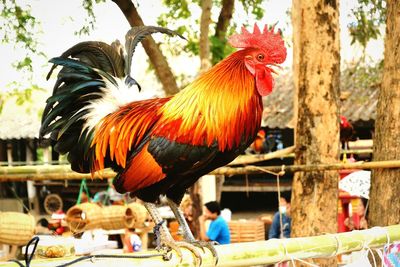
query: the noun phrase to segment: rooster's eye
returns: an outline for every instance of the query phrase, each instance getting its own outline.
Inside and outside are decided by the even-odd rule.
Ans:
[[[259,61],[263,61],[264,59],[264,55],[263,54],[259,54],[258,53],[257,58]]]

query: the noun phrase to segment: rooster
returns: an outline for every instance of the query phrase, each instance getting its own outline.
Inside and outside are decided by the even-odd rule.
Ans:
[[[126,36],[126,52],[118,45],[110,45],[100,42],[85,42],[77,44],[58,57],[50,60],[54,65],[50,71],[48,77],[57,65],[62,66],[57,78],[52,96],[48,98],[42,119],[40,134],[42,138],[49,135],[55,142],[55,150],[62,154],[66,154],[73,170],[82,173],[94,173],[108,167],[118,172],[113,184],[119,193],[130,192],[142,200],[159,229],[158,247],[179,250],[184,246],[200,257],[196,247],[209,247],[216,256],[212,245],[194,239],[178,206],[187,188],[194,184],[200,177],[219,167],[231,162],[251,144],[260,128],[262,112],[262,96],[268,95],[273,89],[273,67],[284,62],[287,53],[281,33],[265,26],[262,32],[256,24],[252,34],[243,27],[241,33],[229,37],[230,45],[239,49],[203,74],[174,96],[152,99],[140,99],[140,86],[130,75],[133,53],[137,44],[147,35],[157,32],[175,35],[173,31],[159,27],[145,26],[131,29]],[[184,232],[184,242],[174,242],[156,208],[161,196],[169,204]]]
[[[349,141],[353,141],[355,140],[354,133],[355,133],[354,129],[352,125],[347,119],[345,116],[341,115],[340,116],[340,139],[342,146],[343,149],[347,150]]]

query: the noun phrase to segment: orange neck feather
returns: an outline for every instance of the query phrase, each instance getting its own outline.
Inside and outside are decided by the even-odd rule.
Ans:
[[[179,120],[179,129],[175,129],[176,136],[186,136],[190,132],[192,137],[191,141],[193,145],[210,145],[217,140],[220,151],[238,146],[242,142],[255,135],[260,125],[262,112],[262,104],[261,97],[256,90],[254,78],[246,68],[243,59],[244,55],[244,51],[238,51],[225,59],[202,75],[167,102],[161,111],[163,115],[161,123],[173,123],[175,126]],[[186,141],[176,138],[177,141]]]

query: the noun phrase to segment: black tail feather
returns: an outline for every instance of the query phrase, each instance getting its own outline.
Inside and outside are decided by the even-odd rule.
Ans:
[[[121,78],[125,76],[124,69],[125,65],[124,60],[122,56],[115,48],[105,43],[101,42],[91,41],[86,42],[82,42],[72,47],[63,53],[60,58],[66,59],[69,57],[75,58],[82,62],[84,62],[88,65],[95,68],[104,70],[105,71],[116,77],[121,77]],[[48,74],[47,78],[48,80],[58,63],[52,62],[54,64]]]
[[[98,71],[85,63],[73,59],[55,58],[50,61],[63,67],[59,74],[52,96],[48,98],[46,107],[43,114],[40,135],[41,138],[49,134],[51,139],[56,142],[55,146],[55,150],[61,154],[69,153],[68,158],[73,169],[80,172],[89,172],[91,167],[90,148],[90,144],[93,138],[93,135],[84,130],[85,116],[90,111],[85,107],[95,100],[102,97],[103,92],[102,90],[105,86],[105,78],[110,77],[115,81],[110,74],[106,77],[102,76]]]

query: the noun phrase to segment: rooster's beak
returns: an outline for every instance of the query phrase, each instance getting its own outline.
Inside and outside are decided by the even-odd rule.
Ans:
[[[282,67],[281,66],[274,63],[272,64],[267,64],[266,67],[268,69],[273,73],[276,74],[278,74],[274,68],[276,68],[280,70],[281,70],[284,68]]]

